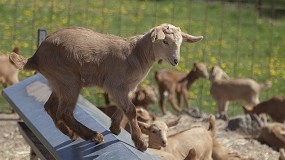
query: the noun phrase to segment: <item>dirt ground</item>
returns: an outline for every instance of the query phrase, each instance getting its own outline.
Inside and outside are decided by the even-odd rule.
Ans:
[[[269,147],[265,145],[259,143],[257,140],[247,139],[243,136],[234,132],[229,132],[224,129],[226,125],[224,121],[217,120],[216,125],[218,129],[216,137],[218,141],[223,146],[231,153],[236,154],[243,158],[251,158],[257,160],[278,160],[279,153],[273,150]],[[6,114],[0,113],[0,125],[1,129],[0,136],[0,160],[9,160],[30,159],[29,155],[30,153],[30,148],[23,138],[19,132],[17,125],[18,116],[15,114]],[[193,118],[187,115],[182,115],[180,122],[176,128],[169,132],[175,132],[178,130],[182,130],[189,127],[192,123],[196,124],[201,123],[199,124],[207,125],[206,120],[201,118],[199,119]],[[166,120],[171,119],[176,117],[170,114],[159,118]]]
[[[18,126],[17,125],[17,121],[19,118],[17,114],[9,114],[1,113],[0,116],[0,126],[1,130],[0,135],[0,159],[3,160],[19,160],[21,159],[26,160],[30,159],[29,152],[30,154],[30,148],[29,146],[19,132]]]

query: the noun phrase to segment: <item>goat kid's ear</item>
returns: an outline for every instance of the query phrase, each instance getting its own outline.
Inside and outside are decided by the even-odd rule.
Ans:
[[[196,71],[197,67],[197,62],[194,62],[192,70],[195,71]]]
[[[152,42],[155,42],[157,40],[161,40],[165,39],[165,33],[163,31],[162,27],[158,27],[154,28],[154,29],[151,34],[151,38]]]
[[[138,100],[140,100],[141,101],[145,99],[145,93],[142,91],[140,91],[138,95]]]
[[[223,71],[223,76],[224,78],[229,80],[231,78],[224,72]]]
[[[181,116],[178,117],[178,118],[172,121],[166,123],[166,124],[169,128],[177,125],[179,122],[181,118]]]
[[[150,129],[150,125],[146,123],[138,121],[138,125],[142,132],[145,133]]]
[[[195,36],[187,34],[188,33],[181,32],[182,37],[184,42],[192,43],[197,42],[203,39],[203,36]]]

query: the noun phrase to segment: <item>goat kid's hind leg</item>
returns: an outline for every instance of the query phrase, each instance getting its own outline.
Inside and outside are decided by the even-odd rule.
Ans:
[[[112,114],[111,120],[111,124],[110,128],[109,128],[112,133],[116,135],[120,134],[121,130],[121,123],[124,116],[124,115],[123,111],[119,108],[118,107],[113,115]]]
[[[176,112],[180,112],[181,110],[175,103],[174,97],[173,93],[175,92],[170,92],[169,95],[168,100],[172,107]]]
[[[161,110],[164,115],[166,114],[166,110],[164,98],[165,98],[164,95],[164,89],[163,91],[160,87],[159,89],[160,99],[159,101]]]
[[[82,124],[75,119],[73,113],[79,94],[80,89],[78,87],[77,91],[74,84],[72,87],[63,87],[61,86],[59,91],[61,91],[59,94],[60,99],[59,103],[59,107],[57,111],[57,115],[56,115],[59,120],[64,122],[65,124],[82,138],[86,140],[90,140],[91,141],[100,143],[104,140],[102,134],[95,131],[93,131]]]
[[[117,92],[121,95],[118,99],[118,96],[113,96],[115,101],[119,107],[121,107],[122,110],[126,116],[128,118],[131,130],[131,136],[133,141],[135,145],[138,150],[144,151],[147,149],[147,145],[142,136],[142,133],[138,125],[136,111],[135,106],[128,97],[128,93],[121,92]],[[113,124],[113,121],[112,122]]]
[[[53,119],[54,123],[59,130],[66,135],[67,135],[71,138],[69,139],[76,140],[78,137],[78,135],[74,132],[67,126],[66,125],[63,121],[59,120],[58,119],[56,115],[59,103],[59,102],[58,98],[54,92],[52,92],[49,98],[45,104],[44,103],[44,107],[46,111],[50,116]]]

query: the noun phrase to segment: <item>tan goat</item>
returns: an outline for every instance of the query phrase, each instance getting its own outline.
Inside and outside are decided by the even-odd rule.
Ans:
[[[182,32],[179,28],[169,24],[162,24],[151,29],[143,35],[134,36],[129,38],[124,38],[112,35],[98,33],[88,29],[76,27],[60,29],[47,37],[42,43],[34,55],[29,59],[11,53],[10,58],[18,68],[23,68],[27,70],[35,70],[43,74],[48,81],[52,90],[52,94],[45,104],[45,108],[54,121],[55,124],[61,131],[72,139],[76,139],[78,136],[86,140],[90,140],[96,142],[103,142],[103,135],[86,127],[75,119],[73,115],[74,108],[81,89],[88,86],[96,86],[100,87],[111,96],[119,108],[111,119],[110,131],[117,135],[121,132],[120,124],[125,114],[130,122],[132,134],[131,135],[136,148],[143,151],[148,148],[142,137],[141,131],[137,123],[136,112],[135,107],[128,96],[129,92],[134,90],[137,86],[146,76],[154,63],[162,59],[168,61],[173,67],[178,64],[180,57],[180,46],[183,41],[191,43],[201,40],[203,36],[192,36]]]
[[[265,90],[271,87],[272,83],[268,82],[264,84],[259,84],[255,81],[251,79],[247,78],[243,78],[230,80],[228,76],[221,68],[217,66],[213,66],[210,72],[210,79],[212,84],[211,85],[210,92],[216,103],[218,110],[218,117],[226,120],[227,118],[227,114],[226,116],[228,101],[242,101],[246,103],[246,105],[255,105],[259,103],[259,97],[260,91]],[[223,78],[227,78],[228,79],[223,79]]]
[[[285,121],[285,96],[275,96],[270,99],[262,102],[252,107],[253,106],[243,106],[245,113],[261,115],[259,114],[267,114],[276,122],[284,123]]]
[[[0,84],[2,84],[4,88],[8,87],[14,84],[19,82],[18,75],[18,69],[11,63],[9,59],[9,55],[0,55]],[[12,52],[16,54],[19,54],[19,48],[15,47]]]
[[[213,147],[212,134],[208,130],[201,126],[193,126],[189,129],[175,134],[167,136],[167,131],[169,126],[168,126],[162,121],[155,121],[150,124],[139,122],[139,125],[143,132],[149,136],[149,147],[151,148],[158,149],[169,152],[175,156],[179,160],[187,158],[191,159],[195,159],[212,160],[212,151]],[[195,149],[192,152],[191,149]],[[214,127],[209,127],[212,128]]]
[[[258,137],[257,136],[257,140],[268,145],[274,149],[278,151],[279,149],[284,148],[285,148],[285,125],[284,123],[280,123],[274,122],[276,123],[269,123],[262,127],[261,131]]]
[[[194,62],[192,70],[188,73],[182,73],[169,70],[160,70],[155,73],[155,79],[158,85],[159,92],[160,96],[160,100],[159,100],[161,111],[162,109],[163,114],[166,114],[166,109],[164,99],[164,92],[167,91],[168,93],[168,100],[174,110],[178,112],[181,110],[181,96],[183,96],[183,98],[188,109],[189,107],[190,109],[190,104],[188,98],[188,91],[191,86],[197,79],[202,78],[207,78],[207,80],[209,75],[208,73],[206,65],[204,63],[200,63]],[[176,92],[178,106],[175,102],[174,98]]]

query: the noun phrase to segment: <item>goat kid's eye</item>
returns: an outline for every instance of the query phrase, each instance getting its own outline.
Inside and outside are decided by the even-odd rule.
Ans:
[[[156,133],[155,129],[154,131],[153,129],[152,133]]]
[[[163,43],[167,45],[169,45],[169,43],[165,40],[163,40]]]

